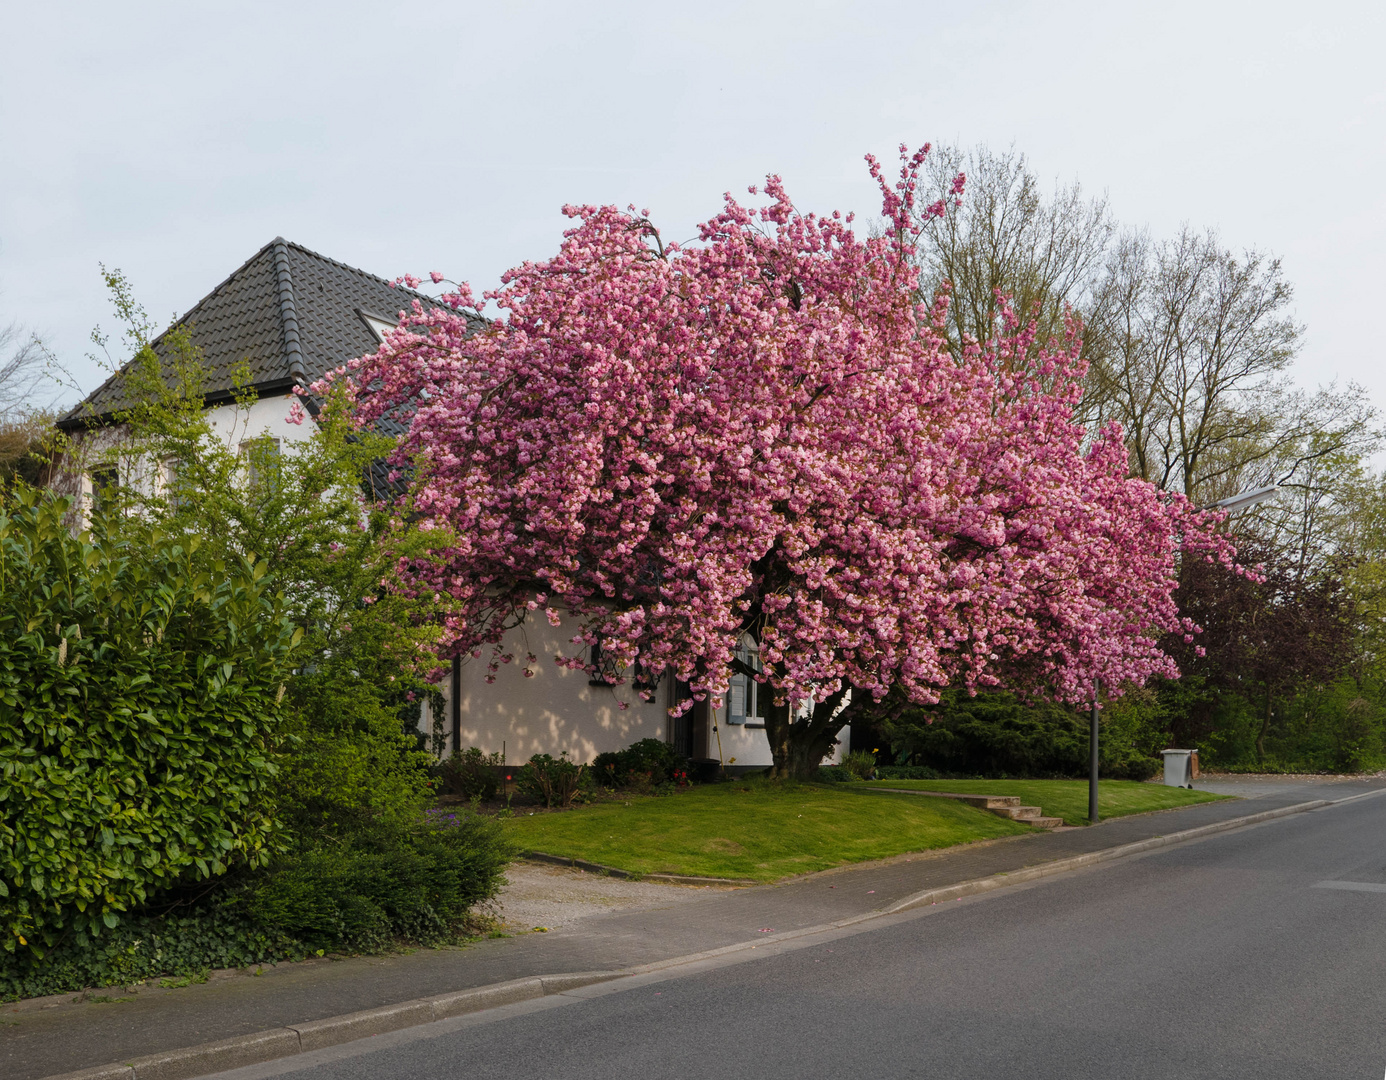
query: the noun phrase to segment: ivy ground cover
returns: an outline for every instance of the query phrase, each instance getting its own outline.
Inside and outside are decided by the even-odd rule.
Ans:
[[[755,779],[702,786],[671,797],[639,797],[581,807],[573,811],[517,816],[506,821],[509,837],[519,849],[581,859],[636,873],[666,873],[769,881],[846,864],[1030,832],[1030,828],[957,802],[875,792],[862,785],[771,784]]]
[[[1066,825],[1084,825],[1088,819],[1088,782],[1084,780],[944,780],[934,781],[880,780],[861,786],[878,790],[886,788],[1020,797],[1022,805],[1039,806],[1047,816],[1062,817]],[[1136,781],[1102,780],[1099,785],[1099,818],[1103,819],[1174,808],[1223,799],[1227,796]]]

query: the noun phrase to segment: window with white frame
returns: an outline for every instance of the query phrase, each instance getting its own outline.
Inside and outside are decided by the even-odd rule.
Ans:
[[[247,440],[240,444],[240,452],[246,464],[248,484],[252,491],[262,494],[271,494],[278,490],[279,470],[280,439],[266,436]]]
[[[380,343],[384,343],[387,334],[397,329],[396,323],[389,321],[383,317],[363,311],[358,309],[358,314]]]
[[[188,498],[186,490],[187,479],[177,458],[168,458],[163,463],[163,484],[164,496],[170,509],[177,510],[188,503]]]
[[[745,725],[749,727],[763,727],[765,723],[764,705],[768,703],[771,691],[768,686],[743,673],[736,673],[731,678],[728,693],[728,707],[727,724],[732,725]],[[758,647],[749,636],[744,638],[736,654],[737,658],[754,671],[762,671]]]

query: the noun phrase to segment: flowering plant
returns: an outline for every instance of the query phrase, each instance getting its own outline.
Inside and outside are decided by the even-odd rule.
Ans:
[[[400,560],[395,587],[410,595],[432,595],[445,610],[447,649],[508,663],[507,633],[533,612],[576,615],[583,631],[557,663],[582,667],[581,646],[595,642],[620,665],[683,679],[696,700],[723,694],[737,672],[769,687],[766,726],[778,775],[810,776],[850,717],[896,685],[911,701],[935,701],[940,687],[1017,681],[1069,701],[1089,698],[1099,677],[1109,687],[1177,672],[1156,641],[1162,632],[1194,633],[1171,600],[1180,549],[1230,562],[1233,550],[1185,500],[1128,477],[1121,431],[1111,426],[1091,438],[1072,418],[1084,371],[1076,322],[1065,341],[1042,343],[1008,311],[993,340],[969,343],[956,361],[941,337],[948,295],[923,299],[908,254],[920,225],[944,209],[914,205],[925,149],[902,157],[894,184],[869,157],[888,226],[881,236],[859,239],[849,216],[800,213],[775,175],[758,210],[730,198],[688,246],[666,243],[645,213],[591,205],[564,208],[575,222],[553,259],[517,266],[486,296],[504,315],[477,333],[479,306],[466,284],[443,296],[441,309],[415,304],[377,353],[347,366],[359,423],[408,414],[412,423],[393,460],[417,471],[407,510],[447,539],[427,560]],[[758,643],[760,664],[752,668],[736,655],[747,634]]]

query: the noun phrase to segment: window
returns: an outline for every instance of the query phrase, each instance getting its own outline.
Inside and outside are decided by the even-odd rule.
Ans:
[[[90,479],[92,494],[92,506],[95,511],[103,513],[115,510],[118,499],[119,475],[116,466],[106,466],[91,470]]]
[[[189,503],[188,494],[185,489],[187,481],[180,471],[180,462],[175,458],[170,458],[163,463],[163,474],[164,494],[169,507],[176,511]]]
[[[598,686],[612,686],[616,685],[621,675],[621,670],[613,658],[603,652],[600,639],[590,646],[589,659],[589,685]]]
[[[247,465],[248,481],[251,491],[260,494],[272,494],[277,492],[279,483],[279,466],[280,440],[275,438],[262,437],[242,442],[240,446],[240,452]]]
[[[612,687],[618,685],[623,678],[629,677],[633,688],[638,693],[651,693],[657,688],[659,679],[651,675],[645,666],[638,663],[632,668],[620,664],[611,654],[604,652],[599,638],[589,649],[589,685]]]
[[[752,728],[765,726],[764,705],[768,703],[771,691],[767,686],[744,674],[738,673],[732,676],[728,692],[728,724],[745,725]],[[762,671],[758,647],[748,636],[736,653],[736,657],[755,671]]]
[[[379,342],[384,343],[387,334],[397,328],[397,324],[381,316],[369,313],[358,309],[357,313]]]

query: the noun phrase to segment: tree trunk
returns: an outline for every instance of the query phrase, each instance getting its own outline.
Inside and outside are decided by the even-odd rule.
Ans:
[[[809,716],[792,717],[790,704],[769,706],[766,717],[766,732],[771,748],[773,764],[770,773],[771,779],[812,781],[823,759],[830,754],[839,732],[850,723],[859,703],[855,701],[838,710],[847,693],[845,689],[816,704]]]

